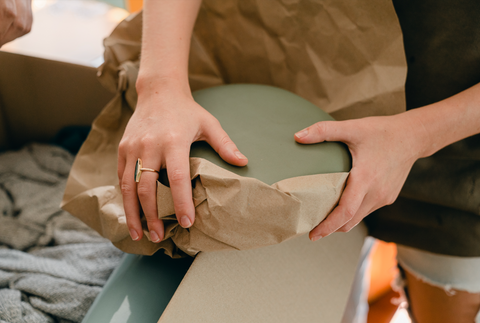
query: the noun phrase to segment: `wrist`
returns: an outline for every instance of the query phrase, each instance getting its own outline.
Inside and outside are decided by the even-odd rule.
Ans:
[[[437,131],[438,126],[435,123],[435,117],[431,115],[432,109],[418,108],[416,109],[410,110],[402,114],[405,118],[406,123],[409,125],[407,132],[412,139],[412,147],[414,150],[417,158],[423,158],[431,156],[446,145],[440,140]]]
[[[139,98],[153,94],[163,94],[168,93],[178,95],[185,95],[191,98],[191,92],[188,80],[188,77],[183,77],[176,75],[160,75],[152,73],[148,74],[144,73],[140,73],[137,79],[136,84],[136,88]]]

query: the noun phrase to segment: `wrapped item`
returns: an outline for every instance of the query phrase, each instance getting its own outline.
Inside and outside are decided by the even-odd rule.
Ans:
[[[298,94],[339,119],[399,113],[405,109],[403,87],[406,71],[401,32],[392,5],[381,1],[299,1],[285,3],[281,1],[223,1],[206,0],[201,8],[192,39],[189,72],[191,88],[195,90],[228,83],[255,83],[275,85]],[[168,188],[159,183],[157,189],[157,203],[160,217],[165,220],[167,239],[158,245],[149,241],[147,233],[141,241],[135,242],[129,238],[116,170],[118,144],[136,104],[135,84],[139,64],[141,29],[141,14],[128,17],[106,40],[105,63],[99,69],[99,76],[102,83],[117,94],[95,121],[90,135],[78,155],[71,172],[62,204],[63,208],[80,218],[124,251],[132,253],[151,254],[163,247],[170,256],[193,255],[200,251],[253,248],[274,244],[308,232],[326,217],[339,200],[347,175],[345,165],[335,174],[322,174],[321,168],[306,174],[295,174],[267,184],[263,181],[233,174],[206,160],[191,159],[191,177],[195,180],[194,199],[196,210],[196,223],[188,230],[180,227],[175,219]],[[312,117],[308,122],[298,126],[288,135],[294,146],[293,133],[321,119]],[[255,203],[245,209],[245,201]],[[237,145],[239,141],[226,129]],[[241,225],[231,220],[242,219]],[[243,146],[239,149],[249,157]],[[250,159],[249,168],[255,166]]]
[[[125,126],[121,104],[112,104],[104,110],[94,123],[91,138],[99,138],[84,144],[72,170],[67,187],[63,208],[80,218],[124,251],[133,253],[150,254],[161,248],[172,256],[184,254],[193,255],[201,251],[210,251],[234,249],[243,250],[273,245],[309,232],[329,214],[338,202],[350,169],[350,157],[345,146],[339,143],[325,143],[313,145],[299,145],[293,139],[293,132],[310,124],[311,120],[333,120],[328,115],[309,102],[285,90],[261,85],[227,85],[194,92],[194,99],[217,118],[241,150],[250,158],[248,166],[241,168],[226,164],[207,143],[196,143],[192,146],[190,163],[196,219],[192,227],[185,229],[179,226],[175,214],[171,192],[166,183],[157,182],[157,200],[158,216],[164,221],[166,232],[164,241],[158,244],[150,242],[145,220],[143,222],[145,236],[138,242],[131,240],[126,223],[121,193],[116,176],[115,164],[117,160],[115,151]]]

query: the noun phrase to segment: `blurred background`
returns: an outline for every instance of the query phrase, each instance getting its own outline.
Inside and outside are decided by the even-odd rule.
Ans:
[[[34,18],[31,32],[24,36],[4,45],[1,50],[15,53],[66,62],[83,65],[97,67],[103,63],[103,39],[110,34],[117,24],[131,13],[138,11],[142,8],[143,0],[32,0],[32,9]]]

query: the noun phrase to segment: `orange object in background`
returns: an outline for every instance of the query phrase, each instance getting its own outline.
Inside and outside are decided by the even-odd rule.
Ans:
[[[395,278],[398,272],[396,257],[396,245],[393,243],[388,243],[378,240],[377,241],[371,254],[370,277],[371,277],[369,294],[368,299],[369,303],[373,303],[379,298],[391,289],[391,283]]]
[[[368,323],[389,323],[394,315],[398,307],[398,305],[392,303],[391,300],[400,296],[397,292],[393,291],[391,287],[392,282],[395,278],[398,272],[396,257],[396,245],[393,243],[388,243],[377,240],[374,246],[371,254],[370,275],[370,287],[368,299],[369,306]]]
[[[126,0],[127,10],[130,12],[136,12],[141,10],[143,6],[143,0]]]

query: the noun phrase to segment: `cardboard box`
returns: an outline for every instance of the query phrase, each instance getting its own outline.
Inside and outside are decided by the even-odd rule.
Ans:
[[[32,31],[28,34],[2,46],[0,53],[0,149],[11,148],[18,148],[30,141],[48,141],[65,125],[89,125],[106,103],[113,95],[101,87],[96,78],[96,67],[103,62],[103,40],[128,13],[122,9],[113,7],[106,4],[92,1],[72,0],[68,2],[54,0],[50,1],[33,1],[32,6],[34,17]]]
[[[103,88],[96,78],[96,72],[94,68],[5,52],[0,51],[0,149],[8,148],[15,149],[19,148],[26,143],[32,141],[45,142],[49,140],[62,128],[69,125],[89,125],[103,107],[111,98],[112,94]]]
[[[158,322],[340,322],[345,308],[366,230],[361,224],[348,234],[335,234],[312,244],[305,236],[277,245],[255,250],[223,252],[200,253],[187,272]],[[88,125],[111,98],[112,94],[105,90],[96,79],[96,72],[94,68],[4,52],[0,52],[0,149],[15,149],[30,141],[47,141],[66,125]],[[110,310],[113,315],[129,306],[127,292],[125,300]],[[123,317],[125,322],[139,314],[130,308]],[[135,308],[141,312],[149,309]]]

